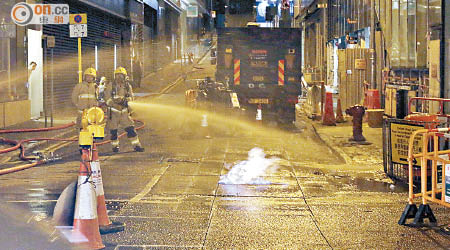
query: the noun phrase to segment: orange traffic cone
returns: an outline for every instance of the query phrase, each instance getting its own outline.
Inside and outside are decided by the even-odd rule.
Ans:
[[[335,115],[333,109],[333,100],[332,93],[328,92],[327,91],[326,95],[323,120],[322,122],[324,126],[325,125],[331,126],[336,125]]]
[[[111,224],[111,222],[108,217],[107,212],[105,201],[104,192],[101,173],[100,165],[98,155],[98,151],[96,148],[95,143],[93,147],[91,167],[93,182],[95,187],[97,200],[97,209],[99,225],[102,226],[106,226]]]
[[[258,104],[256,112],[256,122],[260,124],[262,123],[262,105],[260,104]]]
[[[92,159],[91,164],[93,184],[94,184],[96,193],[97,201],[97,210],[99,226],[100,233],[104,234],[122,231],[124,230],[124,224],[117,222],[111,222],[109,219],[106,206],[103,185],[102,178],[102,174],[99,160],[98,151],[94,143],[92,154]]]
[[[342,110],[341,103],[340,99],[338,97],[337,104],[336,117],[336,121],[337,123],[341,123],[345,122],[345,120],[343,116]]]
[[[78,180],[78,185],[76,197],[74,217],[73,228],[72,232],[74,237],[82,235],[88,242],[79,242],[85,247],[91,249],[100,249],[105,247],[102,242],[99,230],[99,226],[97,214],[97,204],[95,191],[92,183],[91,172],[89,161],[89,151],[86,149],[82,149],[82,159],[80,164],[80,168]]]

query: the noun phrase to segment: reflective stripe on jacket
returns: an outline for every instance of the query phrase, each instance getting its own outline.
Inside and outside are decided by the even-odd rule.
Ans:
[[[90,83],[84,82],[76,85],[73,90],[71,98],[74,105],[76,106],[78,110],[82,110],[93,107],[98,105],[96,95],[96,84],[94,83]]]

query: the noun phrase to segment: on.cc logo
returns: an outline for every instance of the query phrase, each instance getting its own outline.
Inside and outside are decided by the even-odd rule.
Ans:
[[[15,23],[22,26],[26,25],[32,20],[33,16],[33,11],[31,7],[27,4],[22,2],[23,3],[17,3],[12,9],[11,13],[11,17],[14,23]]]

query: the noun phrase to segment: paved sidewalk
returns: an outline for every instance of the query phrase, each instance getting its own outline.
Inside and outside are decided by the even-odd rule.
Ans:
[[[195,47],[190,49],[195,52],[194,57],[194,64],[189,64],[180,60],[175,61],[169,64],[155,72],[150,74],[143,78],[141,83],[141,87],[134,90],[135,93],[158,93],[168,85],[176,80],[192,71],[197,65],[207,54],[211,47],[212,43],[207,43],[206,41],[202,41],[202,42],[196,45]]]
[[[385,176],[383,168],[383,153],[382,128],[370,128],[367,123],[363,123],[363,135],[370,144],[368,145],[364,145],[349,141],[349,139],[352,135],[352,117],[347,117],[345,123],[339,123],[335,126],[328,126],[322,125],[321,121],[313,121],[307,118],[307,122],[325,144],[332,150],[343,158],[346,162],[345,166],[338,166],[343,170],[353,172],[357,172],[360,174],[370,176],[376,180],[390,182],[390,180]]]

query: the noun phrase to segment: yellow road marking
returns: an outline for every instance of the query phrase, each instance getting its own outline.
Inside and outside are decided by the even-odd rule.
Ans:
[[[151,180],[145,187],[141,192],[131,199],[130,198],[130,202],[138,202],[150,192],[154,186],[164,174],[166,171],[170,166],[171,165],[167,165],[164,169],[160,175],[154,176]]]

